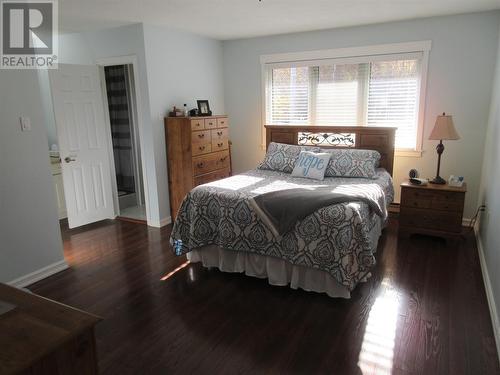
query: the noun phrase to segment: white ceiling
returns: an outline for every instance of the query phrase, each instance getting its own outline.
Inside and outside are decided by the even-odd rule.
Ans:
[[[464,13],[496,9],[500,9],[500,0],[261,0],[184,0],[59,0],[59,6],[61,31],[68,32],[94,30],[141,22],[157,25],[163,25],[222,40],[342,27],[432,16]]]

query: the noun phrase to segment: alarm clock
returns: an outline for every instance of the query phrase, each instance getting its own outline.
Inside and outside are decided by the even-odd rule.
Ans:
[[[410,179],[415,179],[419,177],[419,173],[416,169],[412,169],[409,171],[409,175]]]

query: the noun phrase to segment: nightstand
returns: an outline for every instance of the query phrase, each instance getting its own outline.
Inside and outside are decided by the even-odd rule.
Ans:
[[[415,233],[437,236],[449,239],[459,239],[462,231],[462,221],[466,188],[466,183],[461,187],[452,187],[447,184],[443,185],[428,184],[424,186],[420,185],[414,185],[406,181],[401,184],[401,194],[399,224],[399,234],[405,236]]]

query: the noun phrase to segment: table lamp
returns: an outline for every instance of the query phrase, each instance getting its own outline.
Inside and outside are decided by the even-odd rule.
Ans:
[[[444,150],[443,140],[456,140],[460,139],[460,137],[455,129],[451,115],[446,115],[443,111],[443,115],[438,115],[433,129],[429,137],[429,140],[438,140],[440,141],[436,148],[438,155],[438,160],[436,177],[428,182],[435,184],[446,184],[446,180],[439,176],[440,170],[441,156]]]

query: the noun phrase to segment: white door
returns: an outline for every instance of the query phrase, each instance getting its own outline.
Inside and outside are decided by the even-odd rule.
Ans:
[[[109,144],[106,132],[103,103],[97,66],[90,66],[59,64],[58,69],[49,71],[55,118],[62,162],[62,172],[69,228],[72,228],[105,219],[114,217],[114,210],[111,183]]]

